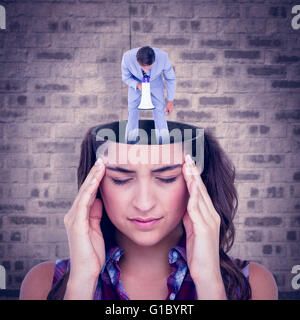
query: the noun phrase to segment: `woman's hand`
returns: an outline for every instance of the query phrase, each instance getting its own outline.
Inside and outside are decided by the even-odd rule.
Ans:
[[[189,155],[186,155],[183,169],[183,173],[190,196],[185,214],[183,218],[183,221],[186,232],[186,244],[187,260],[190,273],[196,287],[198,299],[226,299],[226,295],[220,270],[219,251],[219,241],[220,217],[215,209],[205,186],[201,178],[200,173],[195,164]]]
[[[102,211],[103,207],[102,203],[96,196],[99,185],[104,175],[105,165],[100,157],[90,171],[84,182],[81,186],[72,206],[64,218],[64,223],[66,228],[68,239],[71,265],[70,272],[65,299],[93,299],[93,295],[95,290],[99,274],[105,262],[105,246],[103,236],[100,227],[100,223],[102,216]]]

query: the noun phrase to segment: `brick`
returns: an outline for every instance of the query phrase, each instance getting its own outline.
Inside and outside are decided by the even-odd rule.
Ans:
[[[10,168],[41,168],[48,167],[50,164],[50,160],[48,155],[42,155],[40,154],[38,155],[27,154],[21,157],[11,156],[7,157],[8,161],[7,162],[7,167]]]
[[[193,75],[193,71],[195,68],[193,64],[181,63],[176,63],[176,65],[173,65],[174,71],[176,75],[176,78],[191,78]]]
[[[25,269],[24,266],[24,262],[22,261],[15,261],[14,266],[14,270],[17,271],[23,270]]]
[[[290,197],[299,198],[300,196],[300,186],[296,185],[290,185]]]
[[[261,52],[259,51],[249,51],[243,50],[245,51],[239,50],[225,50],[224,53],[224,57],[228,59],[259,59],[261,56]]]
[[[286,18],[287,16],[287,11],[288,9],[286,7],[282,6],[274,6],[270,7],[268,11],[268,15],[271,17],[282,18]]]
[[[58,33],[53,38],[52,42],[52,46],[55,48],[99,48],[100,44],[104,43],[102,35],[97,34],[93,34],[85,33],[87,34],[69,33]]]
[[[232,93],[237,92],[237,93],[242,92],[250,92],[248,93],[255,92],[263,92],[265,87],[265,83],[263,79],[257,79],[249,78],[245,80],[243,79],[228,79],[224,84],[223,82],[224,88],[224,92]]]
[[[10,94],[7,98],[7,104],[10,108],[15,106],[18,107],[26,106],[27,104],[27,96],[25,95],[16,95]]]
[[[17,110],[4,110],[0,111],[0,116],[1,122],[8,122],[6,123],[15,122],[23,122],[26,118],[27,114],[27,110],[25,109]]]
[[[33,183],[45,183],[43,182],[52,183],[64,182],[63,183],[69,182],[70,183],[76,181],[76,174],[75,169],[71,169],[67,170],[59,169],[53,170],[49,169],[46,169],[42,170],[33,170],[29,173],[31,173],[31,179]]]
[[[50,97],[46,95],[42,94],[34,94],[32,92],[28,98],[29,99],[28,106],[29,104],[31,108],[35,108],[38,107],[38,108],[42,107],[42,108],[46,107],[50,107]]]
[[[9,240],[12,242],[25,242],[27,240],[26,231],[27,230],[17,230],[19,231],[14,230],[10,232]]]
[[[283,198],[284,196],[284,188],[282,187],[270,187],[266,189],[266,194],[267,192],[266,197],[269,198]]]
[[[297,261],[299,261],[300,253],[299,246],[296,242],[295,244],[290,244],[289,249],[290,253],[290,257],[295,258],[297,258]]]
[[[299,121],[300,117],[300,109],[298,110],[280,110],[275,113],[275,120],[278,121],[285,121],[289,122],[294,121]]]
[[[290,230],[292,231],[287,231],[286,236],[286,240],[291,241],[296,241],[297,239],[297,232],[294,230]]]
[[[194,92],[196,93],[203,92],[208,92],[212,93],[216,92],[217,87],[217,83],[216,81],[202,80],[178,80],[176,85],[177,87],[177,91],[180,92],[186,92],[190,93]]]
[[[181,60],[184,61],[212,61],[216,60],[216,55],[214,52],[204,51],[196,51],[192,52],[182,52],[180,55]]]
[[[228,113],[228,117],[232,119],[257,119],[261,118],[261,114],[260,112],[255,110],[251,111],[240,111],[236,110],[238,111],[229,111]]]
[[[263,202],[259,200],[248,200],[246,203],[246,207],[243,211],[243,205],[241,205],[240,210],[240,212],[244,212],[242,211],[249,213],[259,212],[263,212]]]
[[[11,32],[9,33],[26,32],[29,28],[29,21],[23,17],[18,17],[18,19],[12,18],[7,21],[7,31]]]
[[[120,20],[114,19],[92,19],[88,18],[81,21],[80,26],[80,32],[92,32],[90,33],[97,32],[108,32],[112,33],[117,32],[122,32],[122,24]]]
[[[106,49],[100,50],[88,48],[79,48],[77,51],[78,58],[80,62],[86,62],[103,64],[108,63],[120,63],[122,58],[121,50],[114,48],[116,49]]]
[[[264,76],[270,77],[274,76],[283,78],[286,77],[287,72],[285,67],[279,67],[266,66],[262,67],[247,67],[247,74],[250,76],[261,76],[266,77]]]
[[[270,245],[264,245],[262,248],[263,254],[271,254],[272,252],[272,246]]]
[[[34,142],[32,146],[33,152],[34,153],[73,153],[75,150],[75,145],[73,141],[74,140],[67,142],[68,141],[63,142],[65,141],[57,142],[59,141],[54,142],[50,142],[46,140],[47,141],[40,141]]]
[[[31,48],[50,47],[52,42],[51,39],[51,35],[46,33],[36,33],[38,34],[33,33],[27,34],[22,33],[18,34],[10,34],[10,36],[5,39],[5,47],[8,48]]]
[[[293,227],[299,227],[300,225],[300,215],[296,216],[294,216],[290,218],[290,226]]]
[[[103,112],[99,114],[100,113],[92,112],[85,112],[75,115],[77,116],[76,121],[77,121],[86,125],[86,123],[90,123],[91,125],[95,125],[100,123],[111,122],[117,121],[120,120],[120,116],[119,114],[111,113],[105,113]],[[82,139],[83,138],[79,139],[82,140]]]
[[[243,156],[243,164],[244,162],[246,167],[284,167],[285,163],[285,159],[284,155],[271,155],[273,154],[267,155],[263,154],[265,155],[259,154],[261,155],[249,155]]]
[[[261,242],[262,240],[262,231],[260,230],[246,230],[245,233],[245,241],[250,242]]]
[[[61,123],[72,122],[74,118],[74,116],[72,110],[68,110],[68,112],[66,112],[62,113],[61,110],[57,109],[53,109],[49,112],[48,110],[44,109],[40,110],[38,114],[34,109],[30,109],[32,110],[29,110],[29,116],[31,119],[32,123]]]
[[[55,128],[55,137],[60,138],[82,138],[84,132],[87,132],[88,128],[86,128],[81,125],[68,125],[62,124],[64,125],[57,125]],[[69,155],[65,155],[68,157],[69,157]],[[70,155],[73,157],[74,157],[74,155]]]
[[[30,91],[41,92],[68,92],[73,91],[73,84],[72,80],[68,80],[46,79],[48,80],[44,79],[35,80],[33,79],[30,83]]]
[[[62,211],[66,212],[71,208],[72,204],[72,202],[67,200],[51,201],[43,201],[39,200],[36,205],[38,206],[40,212],[53,212],[57,211],[61,212]]]
[[[51,162],[52,163],[54,168],[68,168],[73,167],[77,168],[79,164],[79,156],[75,157],[73,156],[75,155],[67,154],[61,154],[57,155],[53,155]]]
[[[205,112],[187,111],[178,111],[176,115],[178,120],[183,121],[189,121],[193,122],[198,121],[214,121],[217,115],[211,112]]]
[[[253,5],[247,8],[247,17],[252,17],[259,18],[257,17],[264,18],[286,18],[287,16],[287,8],[283,6],[270,6],[262,4],[263,5],[257,5],[253,6]]]
[[[9,143],[3,142],[5,141],[0,141],[0,153],[22,153],[27,152],[28,148],[27,145],[27,141],[22,141],[22,143],[21,144],[19,139],[11,139],[10,138]]]
[[[287,108],[290,109],[298,109],[296,108],[300,105],[299,102],[300,95],[296,93],[290,93],[287,98]]]
[[[218,24],[216,20],[214,19],[207,19],[203,18],[205,19],[194,20],[172,19],[170,22],[170,33],[173,34],[192,33],[211,34],[215,34],[217,31]]]
[[[67,32],[75,32],[76,25],[74,21],[70,20],[59,20],[50,18],[50,19],[46,18],[46,19],[39,17],[33,19],[32,30],[34,32],[48,33]]]
[[[287,98],[283,94],[273,93],[272,94],[268,93],[264,93],[256,94],[250,93],[246,95],[241,95],[239,98],[239,105],[243,107],[243,108],[247,110],[252,109],[269,109],[269,107],[272,111],[275,109],[282,109],[282,106],[287,104]],[[267,111],[270,112],[270,110]]]
[[[59,50],[49,50],[49,48],[46,52],[45,50],[36,52],[34,59],[36,60],[43,61],[62,61],[66,60],[67,61],[72,60],[74,55],[73,51]]]
[[[300,208],[299,199],[295,198],[296,199],[289,199],[291,200],[287,201],[284,199],[277,199],[274,198],[270,199],[264,199],[264,206],[266,210],[266,212],[271,213],[296,213],[300,211]]]
[[[265,48],[275,48],[273,49],[282,48],[284,45],[283,39],[271,37],[255,36],[247,36],[246,39],[246,44],[248,47]]]
[[[216,97],[212,96],[213,97],[200,97],[199,100],[199,105],[233,105],[235,104],[235,100],[234,97],[223,97],[225,96],[220,97]]]
[[[187,99],[174,99],[174,105],[181,107],[189,107],[190,105],[190,101]]]
[[[34,229],[30,228],[28,232],[28,241],[31,243],[51,243],[56,242],[54,243],[61,242],[66,242],[67,240],[67,235],[65,230],[63,229],[46,229],[48,230],[40,229]]]
[[[286,127],[280,126],[277,131],[276,128],[268,126],[261,124],[263,125],[248,125],[247,127],[247,131],[250,136],[259,135],[269,137],[286,137]]]
[[[59,185],[51,186],[49,189],[49,194],[54,198],[55,196],[55,199],[62,199],[67,197],[70,198],[75,199],[76,196],[78,192],[77,185],[74,181],[71,183],[59,183]]]
[[[259,227],[271,227],[278,226],[282,225],[282,218],[278,217],[261,217],[263,218],[257,217],[247,217],[244,222],[245,226],[247,226],[254,227],[252,226]]]
[[[35,124],[21,124],[17,123],[19,124],[9,124],[6,128],[5,132],[7,137],[11,139],[12,138],[50,138],[51,136],[51,127],[50,125],[42,124],[43,125]],[[35,161],[34,165],[38,165]]]
[[[96,11],[98,8],[99,12],[97,16],[106,17],[129,17],[129,4],[125,2],[125,3],[121,1],[114,1],[118,3],[114,3],[110,1],[102,3],[101,6],[95,7]],[[86,10],[86,16],[89,14],[90,10]]]
[[[37,245],[19,244],[14,244],[13,246],[8,244],[7,249],[7,256],[11,258],[24,258],[22,257],[31,258],[49,258],[49,246],[45,245],[35,244]]]
[[[28,56],[28,51],[27,49],[11,48],[5,48],[0,50],[0,61],[3,62],[27,62]]]
[[[68,243],[60,243],[55,246],[55,251],[56,257],[62,259],[60,258],[68,257],[69,255],[69,250]]]
[[[296,89],[300,88],[300,81],[282,80],[276,80],[271,82],[271,87],[273,88],[290,89]]]
[[[75,91],[78,92],[83,92],[86,94],[90,95],[102,93],[106,93],[113,88],[116,90],[120,89],[122,84],[120,80],[121,79],[111,78],[106,78],[105,81],[99,81],[98,79],[92,78],[87,78],[83,79],[76,79],[75,82]]]
[[[222,22],[221,22],[219,27],[221,32],[228,33],[245,33],[262,34],[264,33],[266,28],[266,24],[265,20],[261,19],[222,19]]]
[[[14,80],[8,79],[10,80],[0,80],[0,92],[10,93],[11,92],[25,92],[26,90],[26,82],[22,80]]]
[[[25,71],[26,65],[23,63],[13,63],[10,62],[6,63],[0,63],[0,67],[1,71],[0,77],[5,79],[12,78],[19,78],[19,75],[25,73]]]
[[[258,172],[254,172],[238,171],[236,174],[236,180],[239,181],[243,181],[250,182],[254,181],[261,182],[264,180],[264,177],[262,173]]]
[[[199,47],[218,48],[232,48],[237,46],[237,42],[239,42],[235,39],[234,38],[230,39],[211,39],[199,40]]]
[[[75,66],[72,64],[65,64],[62,66],[56,67],[58,66],[52,66],[51,73],[52,76],[55,77],[77,78],[79,78],[86,77],[84,78],[92,77],[96,77],[98,74],[98,65],[96,64],[82,63],[84,64],[79,64]]]
[[[178,37],[161,37],[157,38],[154,38],[153,40],[153,44],[157,46],[188,46],[190,43],[190,39],[186,38]]]
[[[164,20],[160,20],[159,23],[152,19],[151,20],[147,20],[143,19],[144,20],[135,20],[131,21],[131,30],[134,34],[135,32],[140,33],[168,33],[169,31],[169,25],[168,21]]]
[[[220,65],[214,65],[204,64],[206,65],[201,65],[195,66],[195,73],[193,74],[196,74],[198,78],[207,77],[211,78],[211,77],[215,78],[226,77],[230,77],[237,76],[239,73],[238,67],[235,65],[222,66]]]
[[[17,204],[1,203],[0,206],[0,212],[1,214],[6,213],[19,213],[26,212],[26,208],[24,204]]]
[[[289,64],[298,63],[300,60],[300,56],[294,55],[289,55],[281,54],[276,52],[275,55],[272,56],[268,58],[268,63],[269,61],[272,63],[278,63]]]
[[[150,16],[158,18],[162,18],[166,17],[171,18],[173,17],[178,18],[192,18],[193,16],[193,6],[189,3],[178,3],[176,6],[171,4],[167,4],[151,5],[150,4],[151,8]]]

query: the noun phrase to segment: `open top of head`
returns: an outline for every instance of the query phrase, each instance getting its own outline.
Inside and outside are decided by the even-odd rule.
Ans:
[[[135,143],[127,142],[125,138],[127,120],[120,121],[103,124],[96,127],[92,130],[93,144],[93,150],[97,158],[100,156],[107,159],[108,162],[113,161],[111,156],[108,155],[108,150],[113,147],[119,149],[119,152],[113,152],[115,154],[126,151],[130,151],[132,155],[139,151],[143,150],[142,153],[146,150],[151,151],[152,154],[160,152],[164,155],[164,163],[168,163],[169,159],[174,159],[174,151],[178,156],[178,148],[182,149],[182,155],[187,154],[191,155],[201,173],[204,168],[204,130],[195,126],[183,123],[170,121],[167,122],[168,128],[168,135],[165,135],[162,140],[158,142],[155,133],[155,125],[153,120],[139,120],[138,139]],[[154,162],[156,158],[147,161]]]

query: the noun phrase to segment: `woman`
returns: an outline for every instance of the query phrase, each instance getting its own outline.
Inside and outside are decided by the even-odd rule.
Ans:
[[[184,154],[181,147],[182,143],[174,143],[158,145],[146,144],[132,145],[122,143],[123,134],[115,128],[116,123],[89,129],[82,143],[80,162],[78,170],[78,183],[79,191],[70,210],[65,216],[64,221],[68,237],[70,258],[52,262],[41,263],[29,271],[21,286],[20,299],[159,299],[181,300],[200,299],[278,299],[277,286],[271,273],[260,264],[232,258],[226,254],[232,246],[234,238],[233,218],[237,210],[237,194],[234,185],[234,168],[214,137],[206,131],[204,135],[204,166],[199,170],[189,154]],[[97,139],[97,133],[100,128],[112,128],[117,137],[114,143],[110,143],[99,156],[98,151],[105,145],[105,141]],[[153,121],[143,120],[140,127],[145,128],[149,138],[150,128],[154,127]],[[168,126],[172,125],[182,130],[187,127],[194,129],[197,127],[168,121]],[[150,161],[148,156],[154,153],[160,155],[157,162]],[[171,151],[172,155],[167,164],[162,161],[164,155]],[[141,161],[137,164],[130,155],[138,153]],[[198,140],[193,138],[190,154],[194,152]]]

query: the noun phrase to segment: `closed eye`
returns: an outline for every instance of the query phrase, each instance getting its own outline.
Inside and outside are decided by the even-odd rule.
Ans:
[[[132,179],[121,180],[112,178],[113,183],[117,185],[123,185]]]
[[[171,183],[175,181],[177,177],[174,177],[170,178],[164,178],[166,179],[160,178],[156,178],[159,180],[165,183]]]
[[[130,179],[132,178],[123,180],[117,179],[112,178],[113,183],[117,185],[123,185],[130,181],[131,180],[133,179]],[[158,180],[164,183],[171,183],[175,181],[177,177],[167,178],[159,178],[157,177]]]

